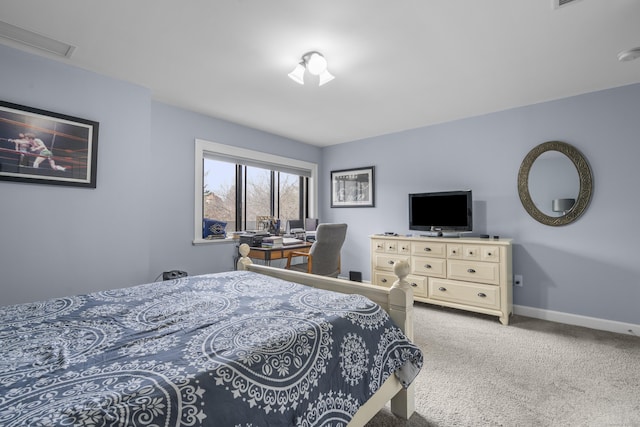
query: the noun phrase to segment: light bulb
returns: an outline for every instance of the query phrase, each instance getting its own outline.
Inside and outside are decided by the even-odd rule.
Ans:
[[[292,72],[288,74],[289,77],[296,82],[302,85],[304,85],[304,76],[305,68],[303,64],[299,63]]]
[[[314,75],[319,75],[326,70],[327,66],[327,62],[325,58],[319,54],[314,52],[310,56],[307,62],[307,68],[310,73]]]
[[[325,71],[320,74],[319,79],[319,86],[321,86],[329,82],[335,78],[329,71],[325,69]]]

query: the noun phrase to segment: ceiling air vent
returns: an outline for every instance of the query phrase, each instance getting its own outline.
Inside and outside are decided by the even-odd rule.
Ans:
[[[572,3],[574,3],[579,1],[581,0],[552,0],[554,10],[555,9],[557,9],[561,7],[566,6]]]
[[[76,47],[48,37],[13,25],[3,21],[0,21],[0,39],[5,39],[17,43],[42,50],[51,53],[68,58],[70,58],[75,48]]]

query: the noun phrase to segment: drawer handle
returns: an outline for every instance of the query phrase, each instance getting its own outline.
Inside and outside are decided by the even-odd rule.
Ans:
[[[382,245],[378,245],[377,248],[378,249],[383,249],[383,246]]]
[[[468,254],[472,256],[474,253],[473,251],[469,251]]]
[[[458,252],[456,250],[452,250],[452,254],[456,255],[455,254]]]
[[[445,287],[439,287],[439,291],[444,292],[447,290]]]
[[[412,288],[413,287],[417,287],[418,285],[415,283],[411,283]]]
[[[475,273],[477,272],[473,269],[471,268],[466,271],[469,273]]]
[[[405,246],[401,247],[402,252],[403,251],[407,250],[407,247],[403,247]]]
[[[430,269],[433,267],[429,264],[425,264],[424,266],[426,269]]]
[[[389,259],[388,264],[393,265],[395,262],[396,261],[390,260]]]
[[[492,253],[490,252],[487,253],[488,256],[492,256]]]
[[[432,250],[430,249],[432,248],[426,247],[425,246],[424,251],[429,252]]]
[[[381,281],[383,283],[387,283],[387,279],[386,278],[382,278]]]
[[[477,294],[479,297],[484,298],[486,297],[486,294],[481,292]]]

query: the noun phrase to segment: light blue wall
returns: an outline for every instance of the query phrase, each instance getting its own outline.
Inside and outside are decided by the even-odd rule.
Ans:
[[[639,324],[640,272],[635,254],[639,234],[635,225],[640,203],[635,195],[640,176],[636,165],[640,150],[637,138],[640,103],[640,85],[629,86],[321,149],[152,101],[149,90],[6,47],[0,45],[0,99],[100,122],[98,184],[95,190],[5,182],[0,183],[0,305],[125,286],[150,281],[164,270],[182,269],[194,274],[231,269],[235,247],[231,244],[192,246],[194,138],[200,138],[320,163],[320,218],[324,221],[349,222],[349,231],[343,253],[343,271],[362,271],[366,280],[370,277],[369,235],[385,231],[407,232],[407,192],[473,188],[476,231],[514,238],[514,272],[524,275],[524,288],[515,288],[515,304]],[[522,159],[533,146],[548,140],[562,140],[574,145],[588,158],[595,178],[593,201],[584,215],[574,224],[559,228],[540,225],[526,214],[517,196],[516,176]],[[376,166],[376,208],[329,209],[329,171],[369,165]]]
[[[144,281],[149,275],[149,243],[148,218],[151,211],[148,178],[151,166],[148,160],[150,147],[150,92],[146,89],[111,79],[0,45],[0,99],[7,101],[99,122],[97,189],[89,189],[8,182],[0,181],[0,304],[40,300],[48,297],[81,293]]]
[[[152,103],[152,167],[154,178],[150,187],[153,209],[151,220],[151,271],[157,273],[172,269],[181,269],[192,275],[233,269],[233,258],[236,252],[234,244],[219,243],[193,246],[194,200],[194,151],[196,138],[317,163],[320,159],[320,148],[279,137],[242,126],[197,114],[159,103]]]
[[[154,102],[149,90],[0,45],[0,98],[6,101],[97,121],[100,125],[96,190],[0,181],[0,305],[40,300],[47,298],[121,287],[151,281],[165,270],[182,269],[192,274],[230,270],[236,247],[232,244],[192,245],[194,213],[194,159],[195,137],[317,163],[322,155],[319,148]]]
[[[376,208],[329,208],[329,188],[324,188],[320,203],[322,220],[349,223],[348,238],[343,253],[343,271],[362,271],[365,278],[370,279],[369,235],[387,231],[409,234],[407,193],[471,188],[474,196],[475,231],[514,239],[514,272],[524,276],[524,287],[514,289],[514,304],[636,324],[640,324],[640,267],[637,252],[640,172],[637,163],[640,156],[638,137],[640,114],[640,84],[623,87],[413,130],[330,147],[323,151],[323,172],[326,176],[330,170],[372,165],[376,167]],[[517,192],[517,175],[522,160],[535,145],[550,140],[566,141],[579,149],[589,161],[594,177],[594,191],[591,203],[586,212],[576,223],[561,227],[545,226],[530,218],[521,205]]]

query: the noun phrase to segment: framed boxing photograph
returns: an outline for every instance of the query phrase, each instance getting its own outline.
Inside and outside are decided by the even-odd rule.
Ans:
[[[28,183],[96,188],[98,135],[99,123],[94,121],[16,104],[0,101],[0,180]]]

